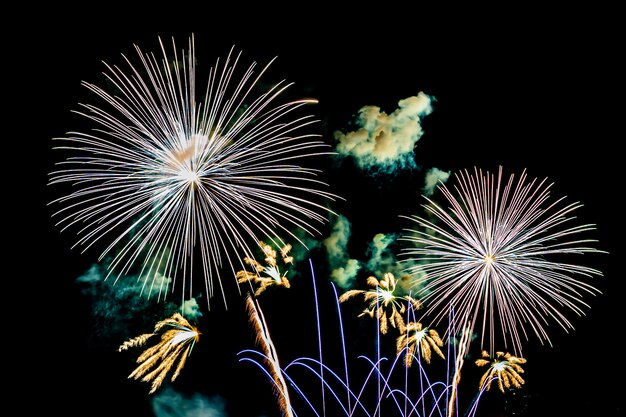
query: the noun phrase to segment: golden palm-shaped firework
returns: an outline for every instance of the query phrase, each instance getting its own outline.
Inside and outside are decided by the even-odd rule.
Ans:
[[[423,327],[421,323],[417,322],[410,322],[406,327],[405,332],[398,337],[396,342],[398,355],[405,349],[405,363],[406,367],[410,367],[416,354],[421,355],[424,360],[429,364],[433,351],[445,360],[445,357],[440,348],[443,346],[443,342],[439,336],[436,330]]]
[[[343,302],[359,294],[364,294],[365,301],[369,301],[369,306],[358,317],[368,314],[371,318],[375,316],[379,320],[381,333],[386,334],[389,326],[396,328],[403,334],[406,329],[405,322],[403,316],[406,312],[407,305],[399,301],[404,300],[415,309],[419,309],[420,305],[419,301],[409,296],[398,296],[394,294],[396,289],[397,281],[393,273],[387,272],[380,282],[375,276],[370,276],[367,280],[367,284],[374,289],[368,290],[348,290],[339,297],[339,302]]]
[[[180,314],[176,313],[169,318],[158,322],[155,326],[153,333],[143,334],[125,342],[119,347],[118,351],[126,350],[132,347],[143,346],[151,338],[156,335],[161,335],[160,342],[154,346],[147,349],[137,358],[138,367],[130,374],[128,378],[140,379],[145,382],[152,381],[150,394],[154,393],[160,386],[170,370],[175,369],[170,381],[175,380],[180,373],[194,345],[199,339],[200,332],[193,326]]]
[[[254,267],[254,272],[243,270],[236,273],[236,277],[239,283],[248,282],[252,282],[259,285],[254,295],[257,296],[270,286],[283,286],[288,289],[291,286],[286,276],[288,271],[281,272],[277,262],[277,252],[269,245],[260,240],[259,245],[265,255],[265,266],[254,259],[249,257],[244,258],[245,263]],[[280,254],[285,265],[293,264],[293,257],[287,255],[293,246],[287,244],[280,249]]]
[[[486,387],[488,391],[492,382],[497,379],[499,388],[504,393],[506,388],[508,389],[512,387],[521,389],[521,385],[525,383],[524,379],[519,375],[525,372],[520,365],[527,362],[524,358],[512,356],[510,353],[496,352],[496,356],[493,360],[489,360],[490,356],[488,352],[483,350],[481,359],[476,360],[475,364],[481,367],[490,364],[490,368],[482,377],[480,381],[480,388]]]

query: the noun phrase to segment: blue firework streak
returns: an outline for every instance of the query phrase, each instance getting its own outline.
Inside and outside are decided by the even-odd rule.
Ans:
[[[587,279],[602,272],[595,269],[561,261],[566,256],[602,251],[587,246],[595,240],[575,238],[580,234],[595,229],[592,224],[574,225],[571,213],[581,207],[580,203],[563,204],[564,198],[550,200],[550,185],[546,181],[528,180],[525,172],[516,180],[512,174],[505,183],[500,166],[497,177],[475,169],[473,175],[465,170],[456,175],[456,184],[453,190],[444,185],[439,187],[450,207],[446,210],[429,199],[424,207],[437,223],[418,216],[406,217],[423,229],[409,231],[402,239],[414,245],[404,250],[405,260],[412,264],[407,269],[413,276],[415,285],[421,289],[416,294],[426,307],[425,315],[434,315],[436,321],[443,319],[452,307],[457,313],[457,317],[470,321],[473,329],[480,322],[482,343],[488,341],[493,352],[496,327],[500,329],[505,345],[511,344],[516,353],[522,352],[522,335],[526,340],[532,332],[543,342],[551,343],[546,327],[551,320],[566,330],[574,328],[564,312],[571,311],[579,315],[584,314],[584,295],[600,293]]]
[[[325,222],[328,210],[322,202],[335,197],[322,189],[326,185],[316,178],[317,170],[298,165],[304,160],[329,153],[327,146],[306,128],[317,121],[310,115],[300,115],[300,108],[316,100],[299,100],[275,105],[276,100],[290,84],[281,81],[262,94],[255,94],[257,83],[271,62],[257,74],[256,62],[240,72],[240,55],[231,50],[226,59],[210,69],[202,101],[197,99],[194,41],[191,37],[188,49],[178,52],[172,39],[173,54],[169,56],[162,41],[160,57],[136,49],[140,64],[136,66],[126,57],[127,70],[106,64],[105,75],[114,88],[114,93],[87,82],[82,84],[106,104],[102,107],[84,103],[79,113],[96,126],[88,133],[70,132],[55,149],[65,150],[69,155],[50,176],[50,184],[71,183],[71,191],[50,203],[61,207],[54,214],[62,228],[77,228],[77,245],[84,251],[97,244],[104,246],[99,259],[110,258],[109,272],[118,278],[136,269],[144,281],[144,290],[165,296],[169,280],[163,277],[172,278],[172,288],[182,284],[183,299],[193,295],[193,274],[201,275],[208,301],[218,286],[226,303],[225,290],[218,271],[228,264],[234,277],[235,266],[228,250],[253,257],[250,245],[264,238],[287,234],[297,240],[290,230],[303,229],[310,234],[317,234],[317,227]]]

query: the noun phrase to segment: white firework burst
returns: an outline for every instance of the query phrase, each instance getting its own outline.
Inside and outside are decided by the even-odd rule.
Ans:
[[[96,125],[89,133],[69,132],[65,138],[55,138],[64,144],[54,148],[68,151],[68,156],[50,176],[50,184],[70,183],[71,190],[50,204],[63,206],[53,214],[62,228],[77,227],[77,246],[87,249],[97,244],[104,245],[99,259],[110,258],[109,271],[118,278],[133,271],[143,279],[145,290],[165,295],[166,277],[173,278],[172,290],[181,275],[183,297],[193,295],[193,274],[202,276],[207,299],[213,295],[217,284],[226,303],[223,284],[219,277],[220,269],[228,263],[234,280],[235,270],[229,250],[240,251],[235,257],[239,262],[241,252],[250,258],[257,241],[286,233],[298,241],[291,231],[300,227],[310,234],[318,234],[317,227],[325,222],[328,211],[323,202],[336,196],[322,190],[324,183],[316,179],[317,170],[299,165],[306,158],[330,153],[318,135],[305,132],[304,128],[316,122],[311,115],[300,115],[298,108],[317,101],[303,100],[273,104],[290,84],[281,81],[264,93],[255,93],[259,79],[272,62],[258,72],[254,62],[238,77],[241,53],[235,54],[232,49],[223,63],[218,60],[208,73],[208,82],[203,96],[197,101],[195,50],[192,36],[188,50],[177,51],[172,39],[173,55],[169,56],[160,38],[161,57],[145,53],[135,47],[141,65],[135,66],[124,56],[128,70],[106,64],[105,76],[113,87],[111,92],[90,83],[82,84],[106,105],[81,104],[80,114]]]
[[[423,206],[436,222],[417,216],[405,216],[423,229],[419,230],[405,229],[409,232],[400,239],[410,242],[412,247],[403,249],[404,261],[409,261],[411,266],[407,267],[419,289],[417,295],[426,307],[424,313],[439,322],[452,308],[463,321],[469,320],[473,329],[477,322],[481,323],[481,345],[487,338],[493,351],[497,326],[505,344],[511,343],[516,353],[522,353],[522,334],[527,341],[530,333],[534,333],[542,343],[546,341],[551,344],[546,327],[551,320],[566,330],[574,328],[562,310],[569,310],[581,316],[586,306],[583,295],[600,293],[585,279],[602,274],[596,269],[563,262],[566,256],[600,251],[586,245],[596,241],[589,239],[575,239],[578,234],[596,229],[593,224],[573,225],[571,213],[581,207],[580,203],[563,204],[564,197],[550,201],[550,185],[546,181],[528,180],[525,170],[517,181],[512,174],[505,184],[500,166],[497,176],[474,169],[474,175],[464,170],[455,176],[457,182],[453,190],[444,185],[438,186],[450,206],[447,211],[426,197],[428,203]]]

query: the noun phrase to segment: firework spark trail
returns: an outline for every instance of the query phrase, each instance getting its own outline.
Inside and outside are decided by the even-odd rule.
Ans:
[[[427,197],[428,204],[423,206],[441,225],[417,216],[404,216],[426,230],[406,230],[411,233],[400,238],[415,245],[402,253],[413,265],[406,270],[419,277],[414,280],[421,300],[426,306],[424,316],[433,315],[436,323],[443,319],[452,306],[463,322],[470,319],[472,331],[479,320],[482,326],[481,344],[487,340],[494,351],[495,328],[499,325],[505,346],[511,345],[517,355],[522,349],[522,335],[527,340],[531,331],[543,342],[551,342],[545,327],[551,319],[567,331],[573,326],[561,310],[570,310],[579,315],[584,314],[582,307],[589,307],[583,300],[584,294],[600,294],[599,290],[581,279],[601,275],[600,271],[592,268],[548,260],[553,256],[603,252],[585,245],[595,240],[573,238],[578,234],[596,229],[593,224],[571,225],[573,211],[582,206],[577,202],[561,207],[564,197],[550,203],[550,186],[544,181],[528,181],[525,170],[515,183],[513,174],[505,184],[500,167],[497,177],[475,169],[473,177],[467,170],[456,175],[457,184],[452,192],[445,184],[439,187],[450,206],[448,212]]]
[[[425,327],[420,322],[408,322],[404,333],[397,337],[396,342],[397,350],[398,354],[405,350],[405,366],[410,367],[415,356],[420,356],[428,363],[430,363],[432,352],[434,352],[444,359],[446,358],[440,348],[443,346],[443,342],[440,338],[436,330]]]
[[[461,329],[461,333],[459,343],[458,350],[454,356],[455,360],[454,370],[452,378],[450,393],[448,400],[448,409],[447,416],[450,417],[454,416],[455,409],[458,409],[458,401],[457,396],[458,388],[461,378],[461,372],[464,362],[465,357],[468,351],[472,333],[469,322],[465,327]]]
[[[253,257],[247,242],[258,242],[263,237],[286,233],[304,245],[289,229],[301,229],[312,235],[318,234],[317,225],[325,223],[328,209],[313,199],[332,200],[335,196],[320,189],[326,185],[315,178],[317,170],[297,165],[302,160],[331,153],[317,135],[299,132],[316,122],[310,115],[298,116],[299,108],[316,100],[301,100],[275,105],[275,100],[291,85],[282,81],[255,98],[253,90],[271,62],[255,75],[256,63],[250,64],[238,82],[236,76],[241,54],[230,52],[223,64],[219,59],[210,72],[203,103],[196,101],[196,75],[194,41],[191,37],[188,49],[180,56],[172,39],[173,56],[169,56],[160,39],[162,57],[144,53],[136,46],[141,65],[136,67],[124,56],[128,70],[106,64],[105,76],[115,89],[113,93],[88,82],[82,84],[110,109],[82,103],[83,111],[76,112],[96,125],[91,133],[69,132],[67,137],[55,138],[64,143],[54,148],[66,151],[69,155],[50,176],[49,184],[70,184],[73,190],[49,203],[63,206],[53,214],[62,229],[78,228],[75,246],[85,250],[103,244],[100,260],[111,257],[110,272],[118,278],[139,267],[145,290],[165,296],[165,288],[154,280],[157,273],[173,278],[172,291],[182,275],[182,297],[193,293],[193,270],[200,268],[208,301],[218,285],[226,304],[224,289],[218,270],[227,263],[235,273],[234,259],[227,249]]]
[[[253,325],[257,338],[257,342],[261,347],[263,351],[264,362],[268,365],[271,376],[274,383],[274,387],[279,399],[279,404],[282,412],[285,417],[293,417],[293,415],[288,389],[280,367],[277,353],[271,338],[264,318],[260,309],[255,304],[249,293],[246,297],[246,310],[248,314],[250,323]]]

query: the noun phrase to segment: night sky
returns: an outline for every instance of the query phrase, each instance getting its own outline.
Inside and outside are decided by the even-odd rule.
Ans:
[[[320,101],[310,109],[320,122],[316,127],[325,142],[334,145],[333,131],[350,131],[357,111],[372,104],[391,114],[400,100],[422,92],[434,98],[433,112],[422,119],[423,134],[413,152],[417,168],[392,175],[371,176],[354,166],[349,158],[338,165],[328,162],[321,177],[330,184],[329,190],[345,198],[332,207],[351,221],[350,256],[362,259],[374,234],[400,232],[407,224],[398,216],[418,213],[424,172],[433,167],[448,171],[477,167],[494,172],[502,164],[507,175],[527,169],[529,176],[554,181],[553,195],[584,203],[577,221],[597,224],[597,248],[610,253],[586,255],[578,262],[604,272],[593,281],[603,294],[586,298],[591,307],[580,319],[569,313],[576,330],[568,334],[551,323],[552,348],[531,337],[524,347],[526,385],[514,395],[494,391],[482,400],[477,416],[615,416],[622,411],[620,337],[622,278],[617,266],[622,257],[617,235],[621,227],[622,152],[617,150],[623,136],[616,126],[623,109],[619,94],[616,31],[603,11],[569,10],[556,13],[509,11],[492,20],[476,9],[458,24],[441,15],[382,9],[329,18],[333,11],[313,8],[286,17],[260,11],[250,23],[238,23],[238,11],[213,13],[161,11],[155,20],[110,11],[77,13],[32,26],[28,41],[16,36],[11,67],[18,75],[20,96],[16,101],[21,129],[10,141],[21,143],[14,155],[21,160],[19,177],[27,170],[28,186],[19,185],[18,215],[21,219],[17,237],[20,266],[6,278],[21,288],[4,297],[20,303],[10,317],[24,326],[5,360],[19,369],[6,378],[21,396],[20,406],[68,415],[154,416],[147,384],[125,378],[134,369],[133,354],[118,353],[115,348],[126,339],[151,330],[161,311],[153,300],[126,300],[127,306],[108,306],[110,315],[93,315],[98,295],[91,295],[76,280],[97,262],[98,252],[73,250],[74,230],[61,233],[50,218],[53,211],[46,203],[57,197],[58,190],[45,184],[57,158],[51,139],[77,129],[85,122],[70,112],[91,96],[80,81],[101,82],[102,61],[122,65],[121,53],[134,56],[133,44],[157,53],[158,38],[174,38],[181,49],[194,34],[199,75],[235,46],[246,60],[263,64],[277,56],[266,81],[293,80],[287,97],[313,97]],[[161,393],[180,394],[189,401],[167,416],[218,416],[183,412],[196,397],[221,402],[227,416],[279,416],[269,383],[258,368],[238,360],[238,351],[255,348],[241,298],[232,282],[227,286],[228,310],[217,299],[197,322],[202,335],[177,382],[164,384]],[[316,353],[315,314],[311,275],[304,261],[291,289],[271,289],[260,299],[282,363]],[[315,271],[323,307],[322,318],[329,322],[328,345],[336,341],[336,325],[324,266]],[[372,338],[358,332],[375,332],[374,323],[362,318],[347,321],[353,351],[366,350]],[[481,373],[463,375],[461,389],[472,393]],[[147,304],[140,318],[131,314],[136,302]]]

